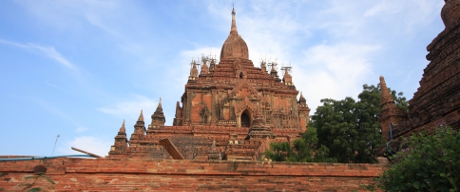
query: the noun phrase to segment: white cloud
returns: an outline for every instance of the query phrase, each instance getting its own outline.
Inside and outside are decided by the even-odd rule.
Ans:
[[[60,64],[68,68],[75,70],[77,68],[65,58],[58,52],[56,51],[54,47],[46,46],[41,46],[33,44],[29,44],[29,46],[38,50],[45,54],[47,56],[55,61]]]
[[[327,98],[342,99],[348,96],[356,97],[361,90],[362,84],[366,83],[365,80],[374,76],[372,65],[370,59],[380,47],[376,46],[349,44],[339,44],[334,46],[324,45],[318,45],[304,52],[305,60],[304,64],[295,64],[296,69],[293,74],[297,89],[303,92],[312,111],[316,110],[316,108],[320,103],[320,99]]]
[[[110,107],[105,107],[97,108],[97,110],[107,114],[113,115],[117,117],[129,120],[135,119],[139,116],[140,110],[144,110],[144,118],[148,111],[149,112],[153,112],[156,108],[158,104],[158,102],[156,102],[144,96],[138,95],[134,95],[133,97],[126,100],[113,105]]]
[[[8,41],[6,40],[0,39],[0,43],[11,45],[21,48],[26,49],[32,49],[40,51],[41,53],[50,58],[59,64],[70,69],[75,70],[77,69],[75,65],[74,65],[58,52],[56,51],[54,47],[48,46],[42,46],[29,43],[30,44],[23,44],[15,42]]]
[[[58,149],[60,153],[65,155],[72,154],[82,154],[71,149],[71,147],[73,147],[92,153],[102,156],[106,156],[110,150],[110,146],[113,144],[113,140],[112,142],[104,140],[104,139],[92,136],[79,136],[81,137],[76,137],[72,140],[67,142],[62,146]]]
[[[88,129],[84,127],[79,127],[75,129],[75,132],[80,133],[87,131]]]

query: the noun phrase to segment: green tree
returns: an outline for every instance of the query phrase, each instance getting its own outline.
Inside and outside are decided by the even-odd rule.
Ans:
[[[375,150],[383,144],[381,133],[381,128],[378,122],[378,116],[381,110],[381,92],[380,85],[376,86],[373,85],[369,86],[365,84],[362,92],[358,95],[359,101],[357,102],[352,98],[348,97],[343,100],[323,99],[320,101],[324,104],[318,107],[306,131],[301,138],[295,140],[290,144],[286,142],[274,143],[270,143],[270,149],[266,151],[265,156],[275,161],[286,161],[307,162],[311,161],[320,162],[342,162],[371,163],[375,161],[373,157]],[[402,92],[398,93],[390,88],[390,91],[397,106],[407,112],[408,108],[408,104]]]
[[[293,151],[292,148],[288,142],[281,142],[279,143],[275,142],[271,142],[270,145],[270,149],[266,150],[265,155],[267,157],[274,161],[286,161],[291,157],[292,160],[292,155]]]
[[[317,137],[316,129],[312,128],[306,131],[306,132],[302,134],[301,138],[294,140],[293,143],[294,152],[292,155],[291,161],[302,162],[309,162],[313,161],[313,153],[317,147],[318,138]]]
[[[318,147],[318,141],[316,129],[313,127],[309,127],[306,132],[302,134],[301,138],[295,139],[291,145],[287,142],[279,142],[281,143],[272,142],[270,145],[270,149],[265,152],[265,156],[275,161],[301,162],[337,162],[334,158],[329,158],[329,149],[324,146]]]
[[[392,96],[394,100],[397,107],[401,109],[406,113],[408,113],[409,109],[408,101],[406,99],[403,95],[403,92],[400,92],[398,93],[394,90],[389,89]]]
[[[460,135],[458,131],[455,131],[451,128],[440,123],[432,135],[428,135],[424,132],[414,134],[410,137],[405,139],[405,143],[407,144],[407,148],[403,148],[395,155],[391,157],[392,163],[391,168],[378,178],[378,186],[385,191],[460,191]]]
[[[340,162],[371,163],[375,161],[373,157],[375,150],[383,144],[381,133],[381,128],[378,122],[378,116],[381,110],[381,100],[380,85],[376,86],[373,85],[369,86],[365,84],[362,91],[358,96],[359,102],[350,97],[346,97],[344,100],[324,99],[320,101],[324,104],[318,107],[315,113],[312,117],[311,126],[317,128],[318,134],[319,146],[323,145],[330,150],[330,156],[335,157]],[[405,98],[400,92],[397,97],[396,91],[390,91],[397,106],[407,111],[408,104]]]

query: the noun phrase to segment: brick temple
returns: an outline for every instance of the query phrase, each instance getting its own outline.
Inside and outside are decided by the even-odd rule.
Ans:
[[[246,43],[238,33],[235,16],[235,10],[232,10],[232,20],[230,34],[222,46],[219,62],[216,58],[203,57],[200,62],[192,61],[190,73],[183,95],[177,103],[173,126],[165,126],[165,118],[162,107],[161,99],[155,112],[151,116],[151,123],[146,126],[142,111],[137,122],[134,126],[134,131],[128,141],[124,121],[109,152],[109,157],[133,157],[174,158],[195,159],[238,160],[255,160],[261,157],[271,141],[285,141],[289,142],[298,137],[300,132],[304,132],[310,119],[309,114],[310,110],[303,95],[298,99],[299,92],[294,85],[290,71],[290,67],[282,67],[279,75],[276,67],[277,63],[262,61],[259,67],[255,67],[253,62],[249,58],[249,51]]]
[[[412,133],[424,130],[430,133],[434,128],[440,124],[446,124],[457,130],[460,129],[460,27],[460,0],[445,0],[446,3],[441,12],[441,16],[446,28],[427,46],[428,53],[426,57],[430,62],[424,70],[424,73],[420,82],[420,86],[414,94],[413,98],[409,102],[409,113],[407,114],[396,106],[394,101],[390,94],[383,77],[379,77],[382,89],[382,111],[379,119],[383,132],[383,136],[386,141],[390,141],[392,135],[394,139],[404,136],[410,136]],[[398,147],[398,142],[395,142],[394,148]]]
[[[29,186],[51,191],[132,191],[136,190],[155,191],[342,191],[363,191],[360,185],[371,184],[388,166],[379,164],[305,163],[296,163],[253,161],[208,161],[207,159],[222,159],[233,160],[257,159],[269,141],[288,141],[298,137],[298,133],[304,130],[309,118],[309,109],[304,98],[296,99],[298,92],[293,85],[288,72],[284,74],[284,80],[280,80],[276,70],[272,67],[270,73],[266,72],[267,63],[262,63],[260,68],[256,68],[248,58],[247,46],[236,30],[235,13],[233,12],[232,29],[228,39],[223,46],[219,64],[214,60],[203,62],[199,75],[197,65],[193,65],[181,102],[177,104],[177,108],[174,126],[164,126],[165,119],[162,110],[161,102],[152,117],[151,123],[146,128],[142,112],[128,141],[124,122],[107,157],[94,159],[69,158],[63,157],[39,159],[0,161],[0,188],[6,191],[25,191],[24,185],[34,182]],[[389,140],[390,124],[395,139],[423,129],[430,129],[440,122],[444,122],[456,129],[460,129],[460,0],[447,0],[441,14],[447,28],[437,36],[428,47],[430,64],[426,67],[419,88],[411,101],[408,115],[396,107],[383,77],[380,78],[382,91],[382,109],[379,121],[382,127],[384,139]],[[53,183],[36,176],[45,174]],[[188,160],[175,160],[178,156]],[[30,177],[38,179],[31,182]]]

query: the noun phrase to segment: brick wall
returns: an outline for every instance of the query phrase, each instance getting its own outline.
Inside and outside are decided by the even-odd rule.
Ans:
[[[372,183],[374,178],[383,172],[386,166],[375,164],[334,164],[312,163],[276,163],[248,162],[220,162],[177,160],[159,160],[135,158],[127,159],[75,159],[60,158],[56,159],[21,161],[0,162],[0,173],[9,173],[0,178],[0,187],[8,191],[20,191],[25,183],[32,183],[34,179],[26,179],[27,176],[33,176],[34,167],[41,164],[47,168],[46,176],[55,182],[54,186],[43,178],[38,178],[33,187],[40,187],[45,190],[68,191],[110,191],[155,190],[164,191],[168,190],[181,191],[287,191],[351,191],[355,189],[361,191],[358,185]]]
[[[396,150],[399,146],[401,136],[407,137],[414,133],[424,130],[429,133],[433,131],[437,124],[443,122],[455,129],[460,129],[460,32],[460,0],[451,0],[446,2],[441,12],[441,16],[446,27],[427,47],[428,53],[426,57],[430,62],[424,70],[424,73],[420,82],[420,86],[414,94],[413,98],[409,102],[409,111],[407,118],[395,110],[385,110],[383,103],[380,118],[381,125],[384,133],[389,131],[390,122],[394,123],[393,136],[396,140],[392,142],[392,148]],[[383,135],[387,141],[389,140],[388,133]],[[394,103],[391,103],[393,109],[396,107]]]

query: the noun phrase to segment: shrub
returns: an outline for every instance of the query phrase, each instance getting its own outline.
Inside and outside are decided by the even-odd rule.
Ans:
[[[424,132],[413,134],[410,138],[405,138],[403,143],[408,146],[402,148],[397,154],[390,158],[392,162],[391,168],[383,173],[377,180],[377,186],[385,191],[459,191],[460,183],[460,134],[449,127],[444,125],[444,123],[439,123],[433,134],[428,135]]]

